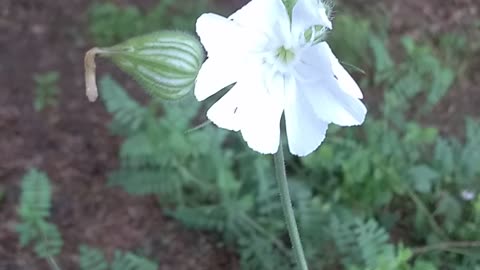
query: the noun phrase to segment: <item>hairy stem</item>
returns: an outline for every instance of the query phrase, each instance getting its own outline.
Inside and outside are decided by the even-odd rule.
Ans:
[[[298,267],[302,270],[308,270],[308,268],[299,234],[297,225],[294,213],[290,196],[286,173],[282,144],[281,143],[277,152],[274,156],[274,160],[277,183],[279,188],[282,206],[290,238],[294,252]]]

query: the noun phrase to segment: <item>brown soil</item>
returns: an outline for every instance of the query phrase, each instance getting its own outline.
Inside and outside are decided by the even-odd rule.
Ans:
[[[237,257],[221,247],[218,237],[186,229],[164,215],[154,199],[149,197],[141,198],[130,196],[120,190],[106,187],[105,182],[107,173],[117,166],[119,139],[111,136],[106,128],[110,118],[100,103],[89,104],[84,95],[82,56],[87,48],[92,46],[86,32],[86,10],[92,0],[70,0],[66,1],[50,0],[37,1],[25,0],[0,0],[0,189],[5,190],[5,198],[0,203],[0,269],[49,269],[45,262],[37,259],[29,250],[20,248],[14,229],[17,220],[15,206],[18,202],[20,180],[27,168],[36,167],[47,172],[54,185],[52,221],[59,226],[65,242],[64,249],[58,260],[63,269],[77,269],[77,247],[83,243],[106,250],[110,256],[114,249],[132,250],[143,249],[161,265],[161,269],[185,270],[190,269],[238,269]],[[464,29],[480,14],[480,2],[476,0],[452,0],[404,1],[386,0],[382,2],[393,15],[393,33],[417,35],[424,33],[434,34],[452,30]],[[457,124],[466,114],[480,116],[480,95],[477,88],[480,83],[480,61],[476,58],[445,101],[436,110],[439,116],[431,121],[447,126],[446,131],[459,128]],[[33,74],[57,69],[61,74],[59,107],[42,113],[35,112],[33,108]],[[118,0],[122,3],[134,3],[144,8],[154,5],[155,0]],[[143,96],[136,85],[129,80],[123,80],[123,84],[137,96]],[[345,2],[354,5],[358,2],[364,5],[369,1],[350,0]],[[232,7],[240,7],[242,0],[231,0]],[[100,71],[110,71],[115,69],[101,67]]]
[[[338,0],[345,5],[353,7],[353,11],[367,12],[376,17],[388,16],[389,34],[393,51],[398,50],[398,42],[401,36],[409,36],[417,40],[425,42],[437,41],[444,34],[456,33],[466,36],[468,40],[468,54],[457,61],[465,64],[465,69],[459,73],[453,86],[442,101],[436,106],[431,114],[421,119],[424,123],[436,125],[444,135],[462,135],[466,116],[480,117],[480,108],[476,105],[480,103],[480,95],[479,91],[480,79],[480,1],[474,0],[407,0],[403,1],[391,0]],[[375,104],[382,98],[368,96],[368,89],[364,89],[367,102],[371,101]],[[341,5],[335,10],[341,13]],[[423,105],[419,103],[417,107]]]
[[[433,113],[428,116],[426,121],[438,127],[442,133],[449,135],[459,135],[463,134],[465,116],[480,118],[480,109],[477,104],[480,104],[480,24],[480,1],[474,0],[439,0],[417,1],[413,0],[403,1],[387,0],[385,7],[391,14],[391,30],[394,36],[407,35],[419,40],[431,39],[436,40],[441,35],[451,33],[457,33],[465,35],[469,40],[468,44],[470,52],[458,61],[466,64],[466,68],[458,74],[456,81],[446,96],[434,109]]]
[[[126,250],[144,250],[161,265],[161,269],[236,269],[236,257],[230,252],[222,248],[218,237],[186,229],[180,224],[166,217],[153,198],[142,198],[130,196],[120,190],[106,187],[105,182],[107,173],[116,167],[119,139],[111,136],[105,126],[111,120],[100,103],[91,104],[85,99],[83,79],[83,54],[90,45],[87,39],[85,11],[92,1],[79,0],[55,1],[2,0],[0,6],[0,82],[2,87],[0,94],[0,186],[5,192],[5,198],[0,204],[0,269],[49,269],[44,261],[36,259],[29,250],[20,248],[14,230],[17,220],[14,206],[18,203],[20,179],[28,167],[36,167],[47,172],[54,185],[52,221],[59,226],[65,242],[61,255],[57,259],[63,269],[78,269],[78,245],[85,244],[100,248],[111,255],[115,249]],[[35,112],[32,106],[34,85],[33,74],[44,72],[57,69],[61,74],[59,107],[42,113]],[[138,96],[142,95],[131,81],[123,83]],[[145,7],[153,5],[154,1],[130,1]]]

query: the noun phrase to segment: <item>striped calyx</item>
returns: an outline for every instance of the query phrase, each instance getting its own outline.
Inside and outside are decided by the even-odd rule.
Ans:
[[[154,96],[164,99],[177,99],[184,96],[193,89],[196,78],[205,56],[202,46],[195,37],[186,33],[174,31],[161,31],[130,39],[122,43],[107,49],[108,52],[102,55],[110,58],[120,69],[129,74],[150,93]]]

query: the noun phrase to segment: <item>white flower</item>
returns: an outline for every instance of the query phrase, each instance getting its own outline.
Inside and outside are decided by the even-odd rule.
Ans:
[[[474,199],[475,199],[476,195],[474,191],[468,190],[463,190],[461,193],[461,197],[466,201],[470,201]]]
[[[274,153],[278,150],[280,138],[280,119],[285,112],[286,130],[290,152],[295,155],[304,156],[315,150],[324,139],[329,123],[345,126],[360,125],[364,120],[367,111],[361,100],[362,94],[357,84],[337,60],[326,42],[315,44],[305,38],[305,30],[320,24],[328,28],[331,24],[327,17],[317,16],[323,6],[318,5],[318,0],[299,0],[293,10],[291,23],[285,8],[280,0],[253,0],[228,18],[213,14],[203,14],[198,20],[196,26],[198,35],[208,54],[208,58],[202,66],[196,81],[195,94],[198,100],[202,101],[227,86],[236,83],[207,113],[207,117],[219,127],[235,131],[240,131],[244,139],[251,148],[261,153]]]

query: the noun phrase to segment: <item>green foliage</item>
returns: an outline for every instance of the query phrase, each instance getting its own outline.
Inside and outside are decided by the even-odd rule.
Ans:
[[[146,110],[129,98],[120,86],[108,77],[100,81],[102,99],[106,102],[107,109],[114,114],[114,120],[112,126],[123,134],[128,134],[128,138],[120,149],[123,167],[110,175],[110,184],[124,187],[127,191],[137,194],[155,194],[160,196],[163,200],[172,202],[183,203],[183,193],[188,192],[194,194],[199,191],[204,191],[209,188],[199,180],[199,176],[210,170],[214,170],[216,165],[211,163],[206,157],[210,157],[209,152],[216,150],[219,154],[221,145],[216,142],[222,141],[225,133],[214,132],[212,128],[205,128],[213,132],[207,133],[192,132],[186,136],[191,120],[195,115],[198,109],[198,105],[184,101],[168,105],[161,108],[153,101]],[[157,117],[161,109],[165,116],[161,118]],[[127,106],[123,107],[124,102]],[[185,164],[189,164],[188,168]]]
[[[126,135],[137,131],[145,125],[148,114],[148,109],[143,107],[135,101],[130,98],[119,84],[114,81],[110,77],[106,77],[99,82],[100,89],[109,89],[109,91],[101,91],[101,97],[105,104],[107,109],[114,117],[110,128],[116,135]]]
[[[368,59],[368,49],[371,27],[370,21],[358,17],[347,15],[339,15],[334,17],[334,26],[335,30],[330,32],[328,37],[328,41],[333,47],[334,52],[339,59],[343,62],[363,68]],[[348,39],[356,42],[346,42],[344,37],[350,37]]]
[[[449,138],[440,133],[438,129],[419,122],[437,105],[451,87],[456,78],[457,63],[447,60],[455,57],[433,48],[431,44],[404,37],[399,44],[389,44],[385,31],[375,32],[372,22],[349,16],[338,16],[329,41],[342,62],[358,66],[366,71],[361,84],[369,96],[380,96],[378,109],[372,108],[366,123],[359,128],[337,129],[333,127],[319,150],[303,159],[291,158],[287,161],[292,198],[309,264],[312,269],[385,270],[477,269],[479,264],[477,256],[468,248],[438,248],[438,244],[454,241],[474,241],[480,237],[480,197],[465,201],[461,196],[463,191],[479,192],[480,122],[466,120],[465,138]],[[120,152],[121,166],[110,175],[109,183],[137,195],[157,195],[169,215],[192,229],[213,231],[223,236],[225,243],[237,250],[242,269],[293,269],[293,262],[269,157],[255,155],[236,139],[237,135],[209,126],[189,132],[191,128],[199,123],[198,115],[205,115],[202,107],[187,99],[177,103],[159,103],[153,100],[145,106],[131,99],[115,81],[107,77],[101,80],[101,96],[113,119],[111,126],[113,132],[124,137]],[[426,245],[436,247],[432,252],[419,253],[417,247]],[[462,47],[447,37],[443,43]],[[389,48],[396,45],[395,53]]]
[[[104,255],[101,250],[82,245],[79,249],[79,265],[81,270],[107,270],[109,266],[107,261]]]
[[[388,243],[389,236],[385,230],[379,226],[377,222],[373,220],[369,220],[365,222],[357,218],[349,217],[341,221],[336,218],[332,219],[330,227],[335,244],[338,250],[343,256],[342,263],[347,267],[350,265],[364,265],[369,269],[382,269],[386,270],[390,269],[394,270],[407,263],[412,253],[400,247],[397,254],[394,246]]]
[[[247,269],[281,269],[290,263],[284,253],[289,252],[279,237],[283,229],[280,207],[272,179],[267,172],[271,165],[261,158],[255,161],[255,168],[251,168],[251,152],[244,160],[246,169],[241,172],[246,174],[240,180],[238,175],[232,174],[233,158],[229,151],[222,151],[222,143],[226,139],[225,132],[211,127],[205,127],[200,131],[187,132],[190,128],[199,108],[196,102],[183,101],[182,103],[159,105],[153,101],[145,111],[127,95],[111,78],[107,77],[101,80],[101,95],[105,102],[108,110],[115,114],[112,126],[123,126],[127,138],[121,148],[122,167],[110,175],[110,184],[123,187],[126,191],[135,194],[155,194],[163,201],[180,205],[177,209],[170,211],[170,215],[183,222],[186,226],[197,229],[216,231],[222,234],[226,242],[239,248],[242,265]],[[141,116],[146,121],[132,127],[132,123],[141,123],[129,117],[123,118],[119,103],[131,104],[124,108],[134,108],[130,114]],[[277,260],[263,260],[267,257],[276,256]],[[265,181],[256,181],[259,176]],[[162,114],[160,118],[158,111]]]
[[[132,253],[128,252],[115,251],[114,257],[109,266],[109,264],[104,255],[100,250],[86,246],[81,246],[79,250],[80,250],[80,270],[105,270],[109,269],[114,270],[154,270],[158,269],[157,264],[143,257],[136,255]]]
[[[20,222],[16,228],[19,235],[20,246],[24,247],[32,243],[36,255],[41,258],[48,259],[49,263],[55,263],[53,257],[60,254],[63,245],[63,241],[59,231],[55,225],[46,221],[50,217],[51,199],[51,189],[50,182],[46,174],[35,169],[32,169],[24,176],[22,181],[20,203],[18,209],[18,214],[20,218]],[[113,259],[110,265],[106,260],[104,255],[100,250],[87,247],[88,246],[79,246],[80,255],[79,264],[81,270],[154,270],[158,269],[157,264],[145,258],[129,252],[124,252],[116,251]]]
[[[58,83],[60,76],[58,72],[54,71],[51,71],[46,73],[40,74],[34,76],[34,80],[36,85],[35,88],[35,92],[34,107],[36,111],[42,111],[49,107],[53,107],[57,105],[58,94],[59,92]]]
[[[154,270],[158,269],[157,264],[143,257],[141,257],[129,252],[124,252],[116,251],[114,257],[113,261],[111,265],[111,270]]]
[[[96,44],[103,46],[112,45],[138,35],[163,29],[192,30],[196,19],[206,8],[208,0],[186,1],[162,0],[145,14],[134,6],[128,6],[122,7],[110,2],[93,4],[89,9],[89,30]]]
[[[35,169],[32,169],[23,177],[21,189],[22,190],[18,212],[20,219],[20,223],[16,228],[19,235],[19,240],[22,247],[33,244],[34,250],[37,255],[42,258],[48,258],[59,254],[63,244],[62,238],[56,226],[47,221],[50,215],[51,201],[51,188],[48,177],[43,173]]]
[[[356,55],[369,53],[374,57],[366,66],[370,67],[373,76],[364,77],[363,84],[384,89],[384,100],[378,117],[371,113],[364,125],[357,130],[332,130],[320,149],[302,161],[303,173],[324,206],[353,210],[358,218],[377,218],[378,224],[387,229],[397,230],[402,227],[409,227],[408,236],[404,241],[414,242],[418,245],[439,243],[448,239],[460,239],[466,241],[475,241],[480,235],[478,219],[472,218],[472,204],[461,200],[460,195],[463,190],[476,192],[479,188],[477,179],[480,175],[478,170],[480,147],[478,143],[480,123],[467,119],[464,140],[441,137],[437,129],[420,124],[414,120],[430,112],[451,87],[455,79],[455,66],[446,66],[432,46],[420,44],[407,37],[402,39],[403,58],[391,55],[385,39],[375,34],[370,34],[369,49],[359,48]],[[387,248],[373,237],[369,241],[372,245],[361,243],[356,251],[348,238],[343,238],[350,252],[342,251],[342,241],[336,241],[338,251],[343,254],[342,261],[348,270],[352,264],[371,269],[434,269],[438,266],[451,265],[458,266],[470,261],[472,256],[436,256],[439,254],[426,254],[414,264],[408,264],[412,252],[403,248]],[[336,234],[333,228],[344,228],[338,222],[328,233]],[[376,253],[377,250],[390,250],[387,255]],[[364,231],[375,235],[374,226]],[[378,263],[385,257],[384,263],[393,262],[392,266]],[[356,234],[349,234],[354,240]]]

